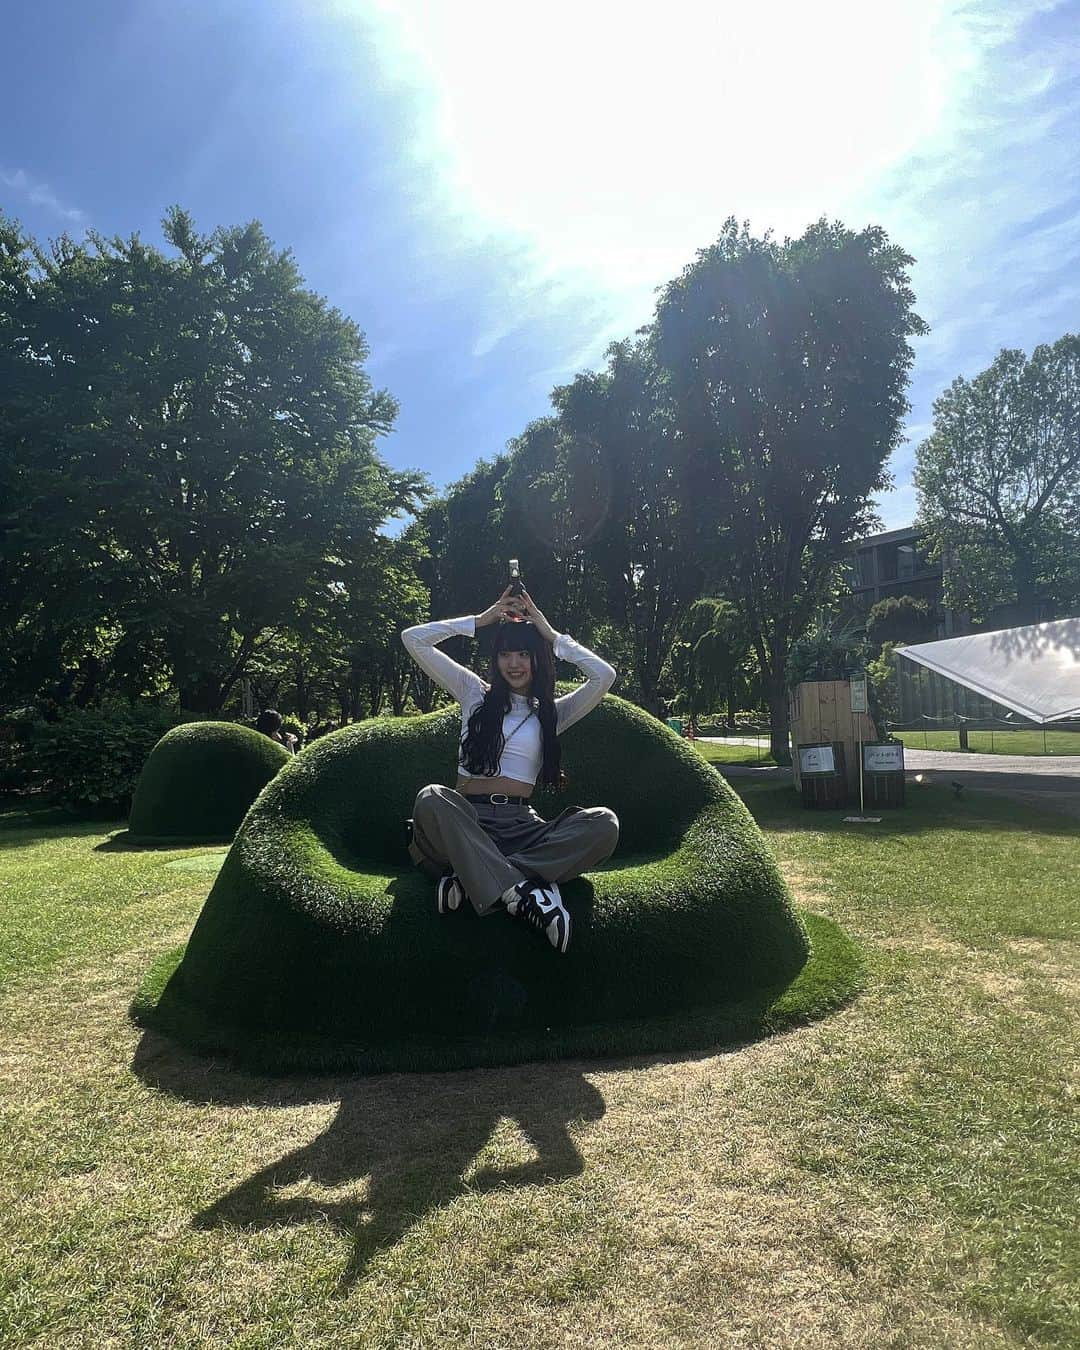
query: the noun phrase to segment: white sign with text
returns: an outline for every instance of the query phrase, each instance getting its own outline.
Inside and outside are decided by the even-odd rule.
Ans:
[[[834,753],[832,746],[799,747],[800,774],[814,774],[835,773]]]
[[[863,762],[865,772],[876,773],[904,771],[903,744],[889,744],[883,745],[869,744],[863,746]]]

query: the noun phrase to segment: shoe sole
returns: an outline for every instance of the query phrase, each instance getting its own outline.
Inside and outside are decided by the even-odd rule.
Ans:
[[[564,911],[555,917],[546,929],[549,941],[556,951],[563,955],[567,950],[570,940],[571,927],[569,914]]]
[[[436,897],[438,913],[443,916],[457,911],[460,906],[461,900],[460,893],[458,904],[451,904],[451,897],[454,890],[454,877],[442,877],[437,884]]]

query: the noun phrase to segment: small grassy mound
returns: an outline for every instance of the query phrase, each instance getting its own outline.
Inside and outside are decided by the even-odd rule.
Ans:
[[[810,943],[767,845],[745,807],[717,773],[666,727],[626,702],[611,697],[562,739],[570,791],[538,796],[537,809],[549,816],[568,804],[612,806],[621,820],[620,848],[604,868],[562,887],[574,920],[574,939],[565,957],[501,913],[479,920],[470,911],[438,919],[430,880],[407,861],[404,822],[421,785],[448,780],[459,726],[456,709],[414,719],[377,719],[325,737],[286,767],[261,795],[234,843],[180,960],[155,971],[136,1007],[139,1019],[201,1050],[224,1050],[265,1070],[349,1065],[363,1069],[441,1067],[567,1054],[682,1046],[746,1034],[810,1015],[797,993],[790,1008],[782,1000],[809,958]],[[854,978],[844,939],[821,928],[822,951],[806,977],[815,1005],[848,995]]]
[[[291,757],[288,751],[265,735],[243,726],[221,722],[204,722],[181,725],[167,732],[155,745],[143,769],[134,796],[125,843],[224,841],[232,838],[256,796]]]

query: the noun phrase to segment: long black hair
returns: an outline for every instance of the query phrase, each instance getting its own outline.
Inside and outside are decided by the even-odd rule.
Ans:
[[[552,647],[530,620],[511,620],[499,623],[492,650],[489,677],[490,688],[468,720],[467,729],[461,740],[461,763],[470,775],[495,777],[504,746],[503,721],[511,706],[511,689],[499,670],[498,653],[510,650],[528,650],[532,671],[530,706],[535,710],[540,724],[543,761],[539,781],[545,785],[562,786],[566,780],[561,768],[561,748],[557,738],[554,698],[555,673]]]

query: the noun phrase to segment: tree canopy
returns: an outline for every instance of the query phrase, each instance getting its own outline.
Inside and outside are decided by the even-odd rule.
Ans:
[[[368,346],[356,325],[304,287],[290,254],[274,250],[258,224],[199,235],[190,216],[176,208],[163,221],[169,255],[133,238],[61,240],[46,254],[5,224],[0,262],[0,315],[6,376],[20,393],[6,402],[0,429],[0,474],[6,498],[0,547],[9,585],[0,622],[18,652],[43,641],[56,661],[95,642],[110,649],[114,666],[136,662],[135,681],[145,687],[155,666],[167,671],[186,709],[216,712],[249,659],[306,600],[334,582],[345,561],[363,556],[385,518],[416,503],[423,482],[417,475],[391,472],[375,453],[376,438],[391,428],[397,405],[387,392],[374,389],[363,369]]]
[[[392,396],[373,387],[364,369],[369,350],[359,327],[306,288],[289,253],[275,249],[257,224],[202,235],[179,208],[164,220],[165,249],[131,238],[61,239],[45,251],[0,216],[0,559],[8,585],[0,595],[0,672],[8,708],[20,698],[93,705],[114,692],[151,695],[203,716],[238,706],[240,686],[320,720],[335,702],[343,721],[434,704],[437,691],[408,663],[395,634],[409,622],[484,608],[505,584],[509,557],[523,561],[527,585],[554,622],[601,649],[620,668],[620,692],[656,712],[674,697],[700,711],[720,697],[768,696],[775,756],[786,758],[789,654],[827,602],[836,564],[874,523],[872,496],[888,483],[887,457],[898,442],[913,336],[923,331],[908,283],[909,257],[875,227],[858,232],[821,220],[796,239],[756,238],[735,221],[661,292],[652,323],[609,348],[601,369],[581,373],[551,391],[552,409],[434,499],[420,474],[391,470],[376,452],[397,411]],[[406,512],[416,517],[398,538],[383,529],[388,518]]]
[[[685,458],[684,492],[711,564],[715,588],[736,603],[752,635],[770,705],[773,753],[781,763],[789,758],[785,668],[792,645],[806,629],[837,563],[874,522],[872,495],[889,484],[886,462],[900,438],[908,373],[914,357],[909,339],[927,329],[914,310],[907,270],[914,261],[876,226],[855,233],[836,223],[816,222],[798,239],[755,238],[732,218],[716,244],[705,250],[662,293],[653,330],[659,367],[665,372]]]
[[[886,597],[872,606],[867,617],[866,636],[870,647],[877,652],[885,642],[905,644],[931,639],[934,634],[934,618],[927,602],[916,597],[903,595]]]
[[[969,381],[959,376],[935,402],[933,431],[917,450],[918,523],[930,545],[931,555],[943,562],[946,603],[984,620],[998,605],[1016,605],[1016,622],[1031,623],[1075,613],[1080,597],[1080,336],[1067,334],[1051,345],[1038,345],[1029,361],[1020,350],[1003,349],[990,367]]]

